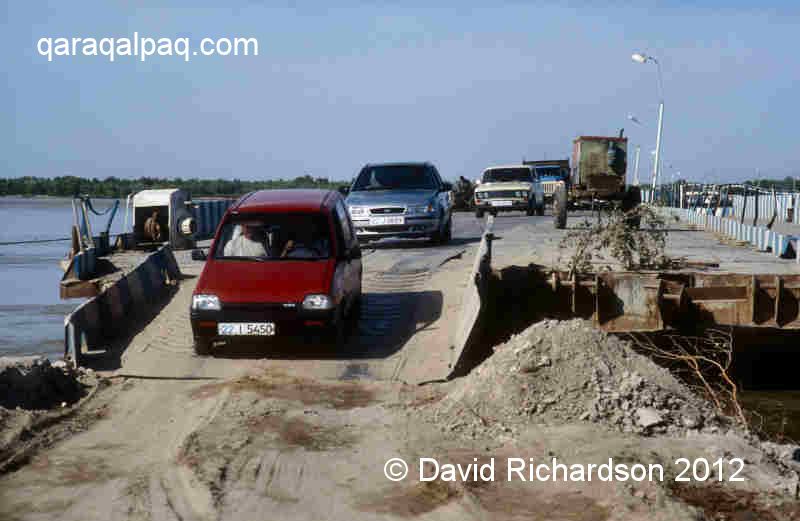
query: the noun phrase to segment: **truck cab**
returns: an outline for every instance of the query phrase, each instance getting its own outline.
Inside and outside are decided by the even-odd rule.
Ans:
[[[544,194],[544,198],[546,205],[552,203],[553,195],[560,185],[564,185],[568,191],[570,183],[569,177],[570,173],[569,163],[569,159],[564,160],[552,160],[524,161],[523,164],[534,167],[537,179],[542,185]]]

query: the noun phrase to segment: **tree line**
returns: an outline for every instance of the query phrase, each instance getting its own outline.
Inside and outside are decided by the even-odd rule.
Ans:
[[[761,180],[748,180],[743,183],[747,185],[768,189],[775,188],[776,191],[794,191],[800,184],[795,180],[798,178],[787,176],[782,180],[763,179]]]
[[[87,194],[93,197],[123,198],[132,193],[146,189],[177,188],[185,190],[193,197],[235,197],[251,191],[263,189],[300,188],[334,189],[349,185],[349,181],[332,181],[325,177],[314,177],[306,175],[293,179],[285,179],[254,181],[235,179],[197,179],[142,177],[135,179],[124,179],[111,176],[104,179],[69,176],[46,178],[28,176],[16,178],[0,178],[0,196],[47,196],[70,197]],[[794,177],[788,176],[781,180],[765,179],[744,181],[744,185],[780,191],[793,191],[799,186]],[[687,182],[683,180],[678,184]]]
[[[725,185],[729,185],[728,189],[730,194],[739,194],[744,193],[744,187],[759,188],[763,190],[772,190],[773,188],[778,192],[789,192],[796,191],[800,186],[800,181],[793,177],[788,176],[781,180],[775,179],[748,180],[741,183],[740,182],[734,183],[702,183],[690,182],[684,179],[676,181],[676,185],[684,185],[697,186],[702,184],[708,186],[714,185],[718,186]],[[662,186],[668,187],[671,184],[663,184]]]
[[[341,186],[349,185],[349,181],[332,181],[327,178],[315,178],[309,175],[304,175],[291,180],[282,179],[257,181],[218,179],[192,179],[143,177],[136,179],[125,179],[110,177],[103,179],[68,176],[49,178],[32,177],[8,178],[0,178],[0,196],[49,196],[72,197],[78,195],[89,195],[93,197],[123,198],[132,193],[147,189],[176,188],[185,190],[193,197],[238,196],[254,190],[265,189],[300,188],[336,189]]]

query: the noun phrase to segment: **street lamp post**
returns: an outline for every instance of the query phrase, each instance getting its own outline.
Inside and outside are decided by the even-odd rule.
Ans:
[[[655,158],[656,150],[652,150],[650,153],[650,163],[652,172],[651,179],[651,184],[653,188],[651,195],[651,202],[655,202],[656,170],[656,165]]]
[[[637,53],[632,55],[633,61],[643,64],[647,62],[648,60],[653,62],[657,65],[659,84],[660,98],[656,150],[654,162],[653,185],[653,194],[655,194],[657,180],[660,169],[660,162],[661,144],[663,125],[664,102],[663,91],[663,81],[659,62],[654,57]]]
[[[634,171],[634,175],[633,186],[639,186],[639,174],[638,176],[639,168],[640,150],[641,146],[637,145],[635,162]],[[633,114],[629,114],[627,118],[638,125],[642,126],[642,124]]]

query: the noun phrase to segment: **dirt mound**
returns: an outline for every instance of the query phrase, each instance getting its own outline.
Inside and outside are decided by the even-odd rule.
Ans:
[[[34,356],[30,357],[0,357],[0,475],[15,469],[26,461],[37,450],[84,428],[96,418],[90,415],[75,417],[68,421],[98,386],[101,379],[90,369],[70,367],[62,361],[51,362],[45,358]]]
[[[62,362],[52,364],[47,358],[35,357],[0,358],[0,407],[7,409],[19,408],[29,410],[39,410],[59,407],[64,403],[71,404],[79,400],[85,393],[85,386],[79,382],[80,372],[72,369]]]
[[[713,408],[694,394],[666,370],[632,350],[628,342],[595,329],[588,322],[576,319],[562,322],[551,320],[539,322],[496,348],[494,354],[468,376],[457,382],[445,398],[433,408],[434,421],[454,432],[461,432],[475,437],[486,434],[491,436],[514,431],[515,427],[530,424],[561,424],[585,421],[601,423],[624,432],[646,435],[661,434],[680,436],[689,432],[714,434],[729,426],[728,420],[716,414]]]

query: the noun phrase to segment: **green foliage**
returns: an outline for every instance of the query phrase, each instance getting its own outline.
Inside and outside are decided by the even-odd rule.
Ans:
[[[260,189],[301,188],[336,189],[350,182],[331,181],[327,178],[313,178],[309,174],[290,180],[245,181],[238,179],[203,179],[193,178],[184,180],[180,178],[168,179],[164,178],[141,177],[137,179],[122,179],[111,176],[102,180],[67,176],[51,178],[26,177],[16,178],[0,178],[0,196],[37,196],[42,195],[68,197],[80,194],[88,194],[94,197],[123,198],[132,193],[145,189],[176,188],[187,190],[192,197],[237,196]]]

